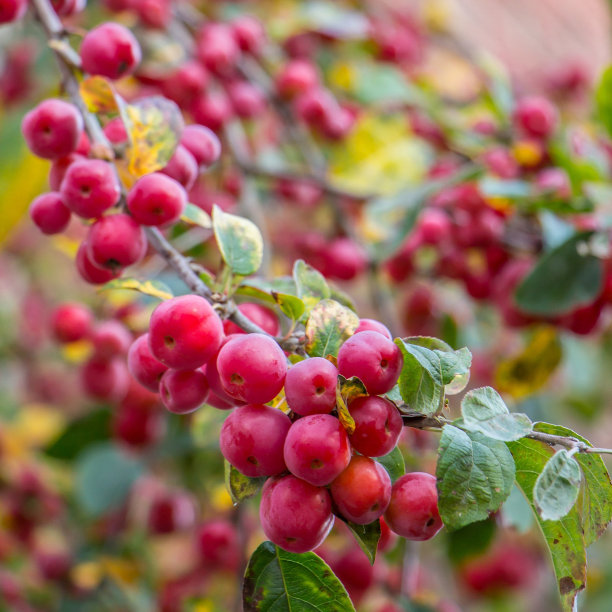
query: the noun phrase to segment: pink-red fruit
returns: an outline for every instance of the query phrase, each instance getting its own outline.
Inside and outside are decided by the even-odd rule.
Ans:
[[[176,222],[184,212],[187,201],[187,195],[184,188],[175,179],[160,173],[150,173],[137,180],[127,195],[127,206],[132,216],[137,223],[150,226],[164,226]]]
[[[60,194],[56,192],[50,192],[41,195],[34,199],[30,206],[29,211],[30,216],[38,228],[45,234],[54,234],[62,232],[68,226],[71,216],[70,210],[66,206]]]
[[[153,356],[149,344],[149,334],[144,334],[135,340],[130,347],[127,358],[128,368],[133,377],[142,385],[151,391],[158,391],[161,378],[168,368]]]
[[[186,414],[194,411],[205,402],[209,391],[209,386],[204,373],[199,370],[167,370],[162,376],[160,382],[159,390],[162,401],[168,410],[176,414]]]
[[[355,398],[349,405],[349,410],[355,422],[355,431],[349,436],[352,445],[358,452],[369,457],[377,457],[385,455],[392,451],[396,445],[402,430],[403,424],[402,419],[395,405],[390,401],[384,398],[375,396],[364,396]]]
[[[333,410],[336,404],[336,390],[338,379],[338,370],[331,362],[320,357],[313,357],[299,362],[291,367],[287,373],[285,384],[285,394],[288,405],[294,412],[302,416],[306,416],[314,414],[328,414]]]
[[[85,338],[89,335],[93,321],[93,316],[88,307],[78,303],[64,303],[56,308],[52,314],[51,323],[51,329],[56,340],[62,343],[74,342]]]

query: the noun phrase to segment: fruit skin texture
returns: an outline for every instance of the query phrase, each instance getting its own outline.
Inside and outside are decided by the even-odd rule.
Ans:
[[[56,159],[65,157],[75,151],[78,145],[83,127],[83,120],[78,110],[74,105],[59,99],[47,99],[42,102],[24,116],[22,123],[22,132],[27,145],[34,154],[44,159]]]
[[[391,340],[393,339],[390,330],[382,323],[376,320],[367,318],[363,318],[359,320],[359,324],[355,332],[358,333],[364,331],[374,331],[379,333]]]
[[[237,470],[249,477],[272,476],[287,470],[283,453],[285,440],[291,426],[291,422],[288,416],[276,408],[256,404],[243,406],[236,409],[228,415],[221,429],[220,438],[220,448],[223,455]]]
[[[138,41],[128,29],[116,23],[108,22],[100,25],[89,31],[85,36],[81,44],[80,53],[83,70],[92,75],[100,75],[115,80],[128,75],[134,71],[141,59],[141,51]]]
[[[216,134],[209,128],[202,125],[194,124],[185,127],[181,135],[180,144],[188,150],[193,156],[200,167],[206,167],[210,166],[218,160],[221,154],[221,144]]]
[[[200,367],[219,349],[223,336],[222,323],[214,310],[203,297],[192,295],[186,295],[170,299],[158,305],[151,316],[149,336],[149,343],[152,354],[169,368],[193,370]]]
[[[284,457],[288,468],[296,476],[316,486],[324,486],[331,483],[349,464],[351,456],[351,449],[348,437],[343,426],[337,418],[327,414],[318,414],[301,418],[292,425],[286,438],[284,449]]]
[[[159,383],[162,376],[168,368],[154,357],[150,349],[149,342],[149,334],[144,334],[135,340],[132,344],[128,352],[127,360],[128,368],[133,377],[142,385],[146,388],[151,391],[157,392],[159,388]]]
[[[64,303],[56,308],[52,315],[51,322],[51,327],[54,337],[58,342],[65,343],[74,342],[82,339],[88,336],[91,330],[93,320],[93,316],[90,310],[84,305],[77,303]]]
[[[354,455],[348,467],[331,483],[330,491],[337,508],[346,519],[358,524],[368,524],[380,517],[386,509],[390,501],[392,485],[389,475],[383,466],[370,458],[359,455]]]
[[[158,173],[150,173],[137,180],[127,195],[127,206],[135,221],[143,225],[156,226],[163,226],[173,223],[178,220],[183,213],[187,202],[187,195],[184,188],[174,179],[164,174]]]
[[[84,365],[81,371],[81,380],[84,391],[91,397],[101,400],[114,401],[118,401],[122,399],[127,392],[129,384],[129,376],[125,363],[119,359],[114,359],[108,360],[93,356]]]
[[[67,169],[61,184],[60,191],[67,206],[76,214],[84,218],[97,218],[105,211],[118,203],[120,198],[120,187],[114,171],[111,165],[105,161],[94,159],[75,160]]]
[[[77,270],[80,276],[87,282],[91,284],[103,284],[118,277],[120,275],[120,271],[115,271],[108,269],[103,269],[96,266],[92,263],[87,252],[87,242],[85,241],[80,244],[77,252],[75,260]]]
[[[0,3],[0,24],[13,22],[23,17],[27,9],[28,3],[26,0],[3,0]]]
[[[279,393],[283,386],[287,370],[287,362],[283,351],[273,339],[262,334],[253,333],[244,335],[236,335],[221,348],[217,360],[217,367],[223,387],[229,396],[250,403],[265,403],[270,401]]]
[[[329,414],[334,408],[336,404],[336,390],[338,375],[338,370],[329,360],[319,357],[314,357],[297,363],[290,368],[285,379],[285,392],[287,403],[292,410],[303,417],[314,414]]]
[[[318,547],[324,540],[333,526],[334,518],[331,509],[331,501],[328,491],[324,488],[314,486],[291,475],[269,479],[264,485],[259,512],[261,525],[267,538],[280,547],[290,552],[301,553],[310,551]]]
[[[238,310],[267,333],[275,336],[280,333],[280,326],[277,317],[273,311],[265,307],[255,303],[244,303],[238,306]],[[243,330],[230,320],[225,320],[223,324],[225,335],[236,334],[246,334]]]
[[[62,232],[69,224],[71,217],[70,211],[66,206],[60,194],[55,192],[50,192],[41,195],[34,199],[30,206],[29,211],[30,216],[38,228],[45,234],[49,235]]]
[[[96,326],[91,334],[91,340],[94,347],[94,351],[96,356],[103,359],[108,359],[126,354],[130,347],[132,342],[132,336],[126,327],[118,321],[112,320],[102,322]]]
[[[201,406],[205,401],[209,391],[209,386],[204,373],[200,370],[167,370],[161,377],[159,389],[162,401],[168,410],[176,414],[186,414],[192,412]]]
[[[421,472],[413,472],[400,477],[393,485],[390,504],[384,514],[385,520],[393,532],[410,540],[423,541],[432,538],[443,526],[438,509],[437,501],[436,478],[432,475]]]
[[[340,347],[337,360],[339,373],[348,379],[355,375],[361,379],[369,394],[376,395],[385,393],[393,388],[397,381],[403,364],[403,358],[399,348],[392,341],[376,331],[363,331],[353,335]]]
[[[354,399],[349,405],[349,411],[355,422],[355,430],[349,437],[352,445],[358,452],[369,457],[379,457],[391,452],[396,445],[402,430],[403,424],[402,419],[395,405],[387,399],[375,396],[364,396]]]
[[[138,262],[146,255],[147,241],[142,227],[126,214],[116,214],[103,217],[91,226],[87,239],[87,254],[90,261],[96,266],[115,271]]]
[[[160,170],[160,172],[170,177],[179,183],[187,190],[192,188],[197,178],[199,169],[197,161],[187,148],[179,144],[165,167]]]

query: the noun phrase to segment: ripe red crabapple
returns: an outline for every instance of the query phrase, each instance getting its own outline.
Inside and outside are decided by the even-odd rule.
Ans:
[[[75,152],[73,152],[66,156],[53,160],[49,169],[48,180],[49,186],[52,191],[59,191],[61,186],[62,181],[66,173],[69,166],[74,162],[83,158],[83,156]]]
[[[233,20],[230,25],[235,39],[242,51],[256,56],[262,49],[266,41],[266,33],[261,21],[249,15],[241,15]]]
[[[168,368],[162,363],[154,357],[150,349],[148,334],[144,334],[135,340],[132,344],[128,352],[127,360],[128,368],[133,377],[142,385],[151,391],[158,391],[161,377]]]
[[[270,309],[255,303],[243,303],[238,306],[238,310],[264,331],[269,334],[275,336],[280,333],[280,326],[276,314]],[[230,320],[225,320],[223,324],[225,335],[238,334],[245,334],[243,330]]]
[[[231,397],[227,394],[221,382],[217,367],[217,360],[218,352],[210,357],[206,364],[202,369],[205,373],[210,389],[209,397],[207,403],[208,403],[219,409],[228,409],[246,403]],[[231,338],[227,337],[222,342],[222,346]]]
[[[168,25],[172,17],[172,8],[170,0],[132,0],[131,7],[138,16],[141,23],[150,28],[165,29]]]
[[[382,323],[376,320],[367,318],[361,318],[357,328],[354,333],[358,333],[364,331],[374,331],[379,333],[383,335],[391,340],[393,339],[392,335],[389,329]]]
[[[240,472],[251,477],[276,475],[286,470],[283,450],[286,437],[291,426],[291,422],[288,416],[278,409],[263,405],[249,405],[239,407],[229,414],[222,426],[220,436],[220,446],[223,456]]]
[[[220,569],[228,571],[235,571],[239,565],[240,561],[240,546],[238,534],[235,527],[228,521],[220,519],[205,522],[199,529],[196,536],[199,553],[204,564],[214,569]]]
[[[443,526],[438,510],[437,499],[436,478],[430,474],[419,472],[412,472],[400,477],[393,485],[390,503],[384,515],[386,521],[392,531],[407,539],[420,541],[432,538]]]
[[[349,464],[351,457],[351,449],[345,428],[336,417],[326,414],[316,414],[301,418],[293,423],[286,438],[284,448],[284,456],[288,469],[296,476],[314,485],[323,486],[330,484]]]
[[[115,80],[132,73],[141,61],[141,50],[138,42],[130,30],[119,24],[112,22],[106,22],[92,29],[84,36],[80,49],[80,53],[83,70],[92,75],[100,75]]]
[[[538,138],[546,138],[551,135],[556,127],[558,120],[558,114],[556,109],[552,103],[545,98],[533,96],[522,100],[518,103],[513,116],[514,121],[517,127],[527,136]]]
[[[339,350],[337,362],[339,371],[344,377],[349,378],[356,376],[362,381],[370,394],[382,394],[391,390],[396,383],[403,364],[403,358],[400,350],[392,341],[376,331],[364,331],[355,334],[345,341]]]
[[[93,321],[93,316],[89,308],[82,304],[69,302],[59,306],[53,311],[51,319],[51,328],[55,339],[59,342],[63,343],[74,342],[86,338],[90,333]]]
[[[2,0],[0,3],[0,24],[9,23],[22,18],[26,12],[28,4],[27,0]]]
[[[118,203],[121,195],[120,186],[112,165],[104,161],[96,159],[82,159],[75,161],[68,166],[60,187],[60,191],[67,206],[77,215],[84,218],[98,218],[104,212]]]
[[[217,361],[217,367],[223,387],[230,396],[243,401],[253,403],[265,403],[272,400],[282,389],[287,371],[287,360],[282,350],[271,337],[256,333],[242,335],[236,334],[220,349]]]
[[[249,119],[254,118],[262,114],[266,106],[266,99],[260,89],[247,81],[236,81],[227,85],[226,90],[233,109],[236,116],[245,119]]]
[[[91,284],[103,284],[118,277],[121,271],[115,271],[108,269],[102,269],[92,263],[87,252],[87,242],[83,241],[78,248],[75,260],[77,270],[80,276],[87,282]]]
[[[340,237],[331,241],[325,248],[323,252],[324,264],[324,274],[329,278],[348,281],[353,279],[360,274],[366,269],[368,262],[367,254],[363,248],[351,239],[344,237]]]
[[[288,370],[285,382],[285,394],[288,406],[296,413],[302,416],[330,413],[336,406],[336,390],[338,378],[338,370],[329,360],[318,357],[313,357],[297,363]]]
[[[167,370],[162,376],[160,381],[159,390],[162,401],[167,409],[171,412],[177,414],[186,414],[192,412],[201,406],[206,400],[209,390],[209,386],[205,374],[199,369],[197,370]]]
[[[349,405],[349,410],[355,422],[355,430],[349,437],[352,445],[358,452],[369,457],[378,457],[388,454],[396,445],[402,430],[403,424],[402,419],[395,405],[385,398],[374,396],[364,396],[355,398]]]
[[[151,504],[149,510],[147,523],[149,531],[154,534],[167,534],[182,530],[190,529],[195,524],[196,518],[196,509],[195,502],[189,494],[180,492],[169,492],[156,495]]]
[[[288,99],[314,88],[319,84],[319,77],[317,69],[311,61],[302,59],[292,59],[281,70],[276,79],[276,87],[277,91],[280,96]]]
[[[95,355],[100,358],[104,359],[108,359],[126,354],[130,348],[132,341],[132,336],[126,327],[118,321],[112,320],[101,322],[96,326],[91,333],[90,338],[94,348]]]
[[[219,158],[221,154],[221,144],[216,134],[209,128],[203,125],[193,124],[185,127],[182,132],[180,140],[180,144],[188,150],[193,156],[200,167],[208,167],[215,163]]]
[[[184,188],[175,180],[169,176],[157,172],[141,176],[127,194],[127,205],[130,212],[135,221],[143,225],[164,226],[176,222],[184,212],[187,201],[187,195]]]
[[[57,159],[67,156],[76,150],[83,128],[83,119],[77,107],[70,103],[57,99],[46,99],[24,116],[22,123],[22,132],[27,145],[34,154],[45,159]]]
[[[368,589],[374,584],[375,578],[375,569],[370,563],[366,555],[357,545],[353,545],[330,564],[331,569],[346,589],[353,603],[356,605],[360,602]]]
[[[209,80],[209,76],[205,68],[197,61],[192,60],[184,62],[171,74],[163,81],[161,87],[163,95],[172,100],[182,107],[187,107],[194,102],[196,98],[204,92]]]
[[[29,208],[29,214],[35,224],[43,233],[48,235],[62,232],[69,224],[71,217],[70,211],[66,206],[60,194],[56,192],[49,192],[36,197],[32,202]]]
[[[355,454],[345,470],[331,483],[330,492],[337,508],[346,519],[358,524],[368,524],[380,517],[386,509],[390,501],[392,484],[389,475],[383,466],[370,458]]]
[[[226,122],[230,120],[233,114],[233,110],[230,101],[224,92],[220,91],[212,91],[200,96],[194,103],[190,109],[192,116],[197,123],[203,125],[216,132],[222,129]]]
[[[206,68],[215,74],[221,76],[226,75],[234,70],[240,56],[240,50],[229,25],[221,23],[208,23],[201,28],[196,43],[197,46],[196,51],[198,58]]]
[[[318,547],[326,538],[334,523],[334,516],[331,510],[331,501],[328,491],[324,488],[314,486],[291,475],[268,479],[263,488],[259,513],[261,525],[267,538],[280,547],[290,552],[301,553],[310,551]]]
[[[187,190],[192,188],[197,178],[199,171],[197,161],[187,148],[179,144],[165,167],[160,170],[160,172],[172,178],[183,186]]]
[[[103,129],[105,135],[112,144],[118,145],[126,143],[129,138],[125,125],[121,117],[115,117],[106,123]]]
[[[139,262],[146,255],[147,240],[142,227],[126,214],[116,214],[103,217],[97,221],[90,227],[87,239],[87,256],[94,265],[115,271]]]
[[[109,360],[100,358],[94,355],[83,366],[81,370],[81,383],[86,394],[95,399],[110,401],[120,401],[125,395],[129,385],[129,376],[125,363],[121,360],[117,358]]]

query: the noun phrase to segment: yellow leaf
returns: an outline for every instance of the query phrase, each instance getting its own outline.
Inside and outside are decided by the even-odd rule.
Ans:
[[[96,561],[89,561],[78,564],[71,569],[71,580],[76,586],[84,590],[91,590],[97,587],[100,583],[104,575],[103,569],[100,563]]]
[[[164,300],[169,299],[173,297],[171,290],[162,282],[155,280],[140,281],[132,278],[120,278],[108,282],[98,290],[100,291],[129,290],[137,291],[144,294]]]
[[[83,363],[90,355],[92,351],[92,346],[90,342],[86,340],[82,340],[80,341],[74,342],[63,345],[61,350],[63,358],[67,361],[74,364]]]
[[[100,76],[93,76],[83,80],[80,84],[79,88],[81,97],[90,112],[95,113],[112,113],[120,111],[120,99],[117,95],[110,81],[104,77]]]
[[[555,371],[561,360],[562,354],[561,344],[554,328],[547,326],[541,326],[534,331],[528,343],[518,355],[499,364],[495,376],[496,387],[500,392],[509,394],[518,399],[529,396],[544,386]]]
[[[133,585],[136,583],[140,576],[140,569],[137,564],[133,561],[125,559],[104,556],[101,560],[100,564],[104,572],[118,582],[126,586]]]
[[[37,404],[30,404],[22,407],[19,411],[15,420],[9,424],[9,428],[13,435],[18,435],[26,446],[30,447],[40,447],[45,445],[52,441],[61,431],[65,422],[63,415],[57,410],[48,406]]]
[[[217,511],[222,511],[227,510],[233,507],[233,503],[231,497],[224,484],[221,484],[214,488],[210,498],[212,507]]]

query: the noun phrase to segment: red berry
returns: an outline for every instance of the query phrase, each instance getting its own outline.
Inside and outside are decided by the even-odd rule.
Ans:
[[[155,172],[144,176],[137,180],[127,195],[127,205],[130,212],[135,221],[143,225],[163,226],[176,222],[184,212],[187,201],[187,195],[184,188],[175,180],[164,174]]]
[[[191,496],[185,493],[180,493],[168,492],[155,497],[149,510],[148,519],[148,527],[150,532],[154,534],[166,534],[189,529],[195,524],[196,518],[196,508],[195,503]]]
[[[172,178],[183,186],[187,190],[191,189],[197,178],[199,170],[197,162],[193,155],[183,146],[179,144],[167,164],[160,172]]]
[[[131,8],[136,12],[141,22],[148,27],[163,29],[167,27],[172,17],[171,2],[168,0],[133,0]]]
[[[161,378],[168,368],[154,357],[150,349],[149,344],[148,334],[144,334],[135,340],[132,344],[128,352],[127,362],[129,370],[133,377],[142,385],[151,391],[158,392]]]
[[[349,410],[355,421],[355,430],[349,437],[352,445],[358,452],[369,457],[377,457],[385,455],[392,451],[397,443],[403,427],[403,421],[395,405],[387,399],[375,396],[364,396],[354,399],[349,405]]]
[[[71,217],[70,211],[66,206],[60,194],[56,192],[52,192],[43,194],[34,199],[30,206],[29,211],[30,216],[38,228],[45,234],[54,234],[62,232],[69,224]]]
[[[85,281],[91,284],[104,284],[116,278],[120,275],[120,271],[115,271],[108,269],[102,269],[92,263],[87,252],[88,247],[86,240],[80,244],[77,252],[75,261],[78,273]]]
[[[85,8],[86,4],[86,0],[51,0],[51,3],[56,13],[60,16],[69,16],[81,11]]]
[[[437,499],[436,478],[432,475],[420,472],[413,472],[400,477],[393,486],[390,503],[384,515],[386,521],[392,531],[407,539],[420,541],[432,538],[443,526],[438,510]]]
[[[88,257],[93,264],[102,268],[115,271],[137,263],[145,256],[147,247],[147,240],[142,227],[126,214],[114,214],[102,218],[97,221],[90,228],[87,240],[87,251]]]
[[[338,351],[338,371],[346,378],[356,376],[362,380],[369,394],[382,394],[392,389],[398,379],[403,363],[403,357],[398,347],[389,339],[374,331],[364,331],[355,334],[345,341]]]
[[[205,564],[211,567],[211,569],[220,569],[230,571],[234,571],[238,568],[240,561],[240,550],[238,534],[235,527],[229,522],[225,520],[214,520],[206,523],[201,526],[196,536],[200,555]]]
[[[202,96],[193,104],[190,110],[195,121],[217,132],[231,119],[233,112],[231,104],[227,96],[221,91],[214,91]]]
[[[328,115],[336,109],[338,104],[332,93],[325,89],[317,87],[308,90],[303,93],[295,100],[294,109],[297,116],[306,123],[314,127],[319,127]]]
[[[0,0],[0,24],[9,23],[20,19],[25,15],[28,5],[27,0]]]
[[[328,414],[336,407],[336,390],[338,378],[338,370],[331,362],[326,359],[318,357],[313,357],[297,363],[288,370],[285,382],[285,392],[287,403],[292,411],[302,416],[306,416],[314,414]]]
[[[74,162],[83,158],[83,156],[75,152],[64,157],[53,160],[49,171],[48,180],[49,186],[52,191],[59,191],[64,177],[70,165]]]
[[[353,279],[365,271],[368,263],[368,258],[364,249],[359,245],[350,239],[345,237],[341,237],[333,240],[327,245],[323,253],[325,262],[323,271],[328,278],[348,281]]]
[[[236,116],[245,119],[255,118],[264,112],[266,105],[266,101],[264,96],[260,89],[247,81],[237,81],[227,85],[227,93],[233,109]]]
[[[196,51],[198,59],[203,63],[206,68],[215,74],[222,76],[231,73],[235,68],[240,56],[240,49],[237,44],[232,31],[228,25],[220,23],[208,23],[199,32],[196,43],[197,46]]]
[[[114,80],[129,75],[135,70],[141,59],[141,50],[138,42],[129,29],[114,22],[108,22],[100,25],[89,31],[83,39],[80,50],[83,71],[93,75],[100,75]]]
[[[119,359],[115,359],[107,360],[94,356],[85,363],[81,370],[81,380],[85,393],[89,396],[95,399],[110,401],[118,401],[122,399],[127,392],[129,384],[129,376],[125,363]]]
[[[282,389],[287,371],[287,362],[283,351],[273,339],[262,334],[253,333],[244,335],[236,335],[221,348],[217,360],[217,368],[225,391],[232,397],[251,403],[265,403],[272,400]]]
[[[433,245],[439,244],[445,242],[450,238],[452,230],[451,220],[447,214],[441,210],[434,208],[430,208],[425,210],[419,219],[417,229],[420,233],[423,243]]]
[[[186,107],[193,103],[199,95],[203,93],[208,83],[209,77],[208,73],[202,65],[195,61],[186,61],[179,66],[174,72],[163,81],[161,86],[162,92],[166,97],[176,102],[179,106]]]
[[[103,212],[116,205],[119,201],[121,193],[119,183],[112,165],[104,161],[95,159],[81,159],[73,162],[68,168],[62,181],[60,191],[67,206],[76,214],[84,218],[99,218]]]
[[[76,150],[83,128],[83,119],[76,106],[59,99],[47,99],[26,114],[22,122],[22,132],[27,145],[34,154],[45,159],[56,159],[65,157]]]
[[[132,341],[132,336],[126,327],[118,321],[110,320],[98,324],[91,333],[91,339],[94,349],[95,355],[102,359],[108,359],[126,354],[130,348]]]
[[[226,419],[222,427],[220,435],[220,446],[223,456],[239,471],[249,477],[270,476],[278,474],[286,470],[283,449],[287,433],[291,427],[291,423],[287,415],[275,408],[254,404],[250,404],[235,409]]]
[[[125,125],[121,117],[116,117],[107,122],[103,129],[105,135],[112,144],[119,145],[126,143],[129,138]]]
[[[389,329],[385,325],[378,321],[373,319],[365,318],[361,318],[355,333],[358,333],[364,331],[374,331],[379,333],[392,340],[392,335]]]
[[[283,68],[276,79],[276,88],[279,95],[285,98],[291,98],[298,94],[305,92],[318,86],[319,82],[319,77],[317,69],[311,61],[302,59],[295,59],[289,61]]]
[[[370,563],[364,552],[356,546],[347,551],[332,562],[331,567],[334,573],[344,586],[354,604],[357,605],[363,597],[368,589],[374,584],[375,576],[375,569]]]
[[[527,136],[538,138],[546,138],[551,135],[556,127],[558,120],[558,114],[556,109],[550,101],[544,98],[534,96],[524,99],[517,105],[513,116],[515,124],[521,132]]]
[[[221,382],[217,367],[217,359],[218,353],[210,357],[203,369],[205,372],[211,392],[208,399],[208,403],[219,409],[228,409],[246,403],[229,396],[226,392]],[[231,338],[226,337],[223,341],[222,346]]]
[[[162,401],[168,410],[176,414],[186,414],[192,412],[201,406],[206,400],[209,390],[209,386],[205,374],[199,369],[197,370],[167,370],[163,375],[160,381],[159,391]]]
[[[349,464],[351,456],[351,450],[349,439],[343,426],[336,417],[325,414],[316,414],[301,418],[292,425],[286,438],[284,449],[284,456],[288,469],[296,476],[314,485],[323,486],[330,484]]]
[[[185,127],[181,135],[180,144],[188,150],[193,156],[200,167],[208,167],[215,163],[219,158],[221,154],[221,144],[216,134],[210,129],[203,125],[193,124]]]
[[[383,466],[370,458],[359,455],[355,455],[345,470],[331,483],[330,492],[338,510],[347,519],[358,524],[368,524],[380,517],[386,509],[389,503],[391,495],[391,481],[389,475]]]
[[[301,553],[310,551],[318,547],[326,538],[334,523],[334,517],[331,511],[331,501],[328,491],[324,488],[314,486],[291,475],[271,478],[264,485],[259,512],[263,530],[267,538],[280,547],[290,552]]]
[[[78,303],[64,303],[56,308],[52,314],[51,321],[51,327],[54,336],[57,341],[63,343],[74,342],[86,338],[89,334],[91,330],[93,320],[93,316],[88,307]]]
[[[149,344],[155,357],[170,368],[191,370],[200,367],[218,350],[223,336],[222,323],[215,311],[204,298],[194,295],[184,295],[163,302],[156,307],[150,319]]]
[[[238,310],[267,333],[274,336],[278,335],[280,331],[280,326],[276,314],[270,309],[255,303],[245,303],[238,306]],[[238,334],[245,334],[243,330],[230,320],[225,320],[223,324],[225,335]]]
[[[249,15],[242,15],[232,21],[230,25],[235,39],[242,51],[256,56],[262,49],[266,41],[266,36],[264,28],[261,22],[257,19]]]

